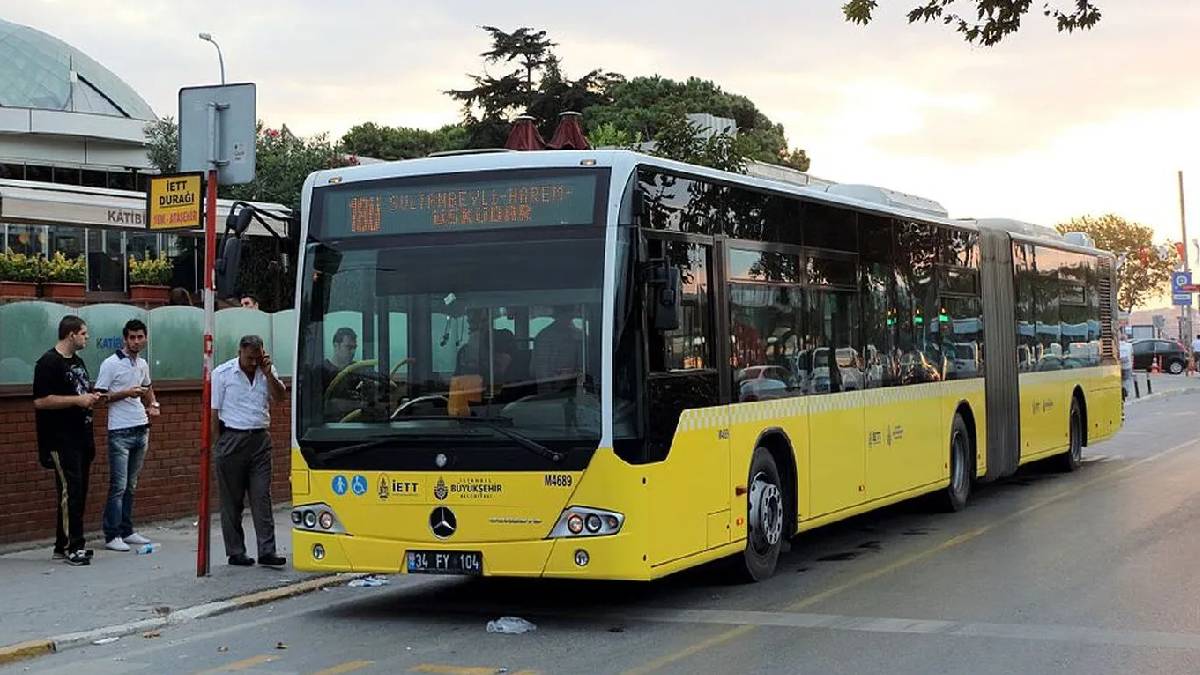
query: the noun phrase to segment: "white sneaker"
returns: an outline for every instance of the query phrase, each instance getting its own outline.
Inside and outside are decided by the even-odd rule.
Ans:
[[[122,539],[127,544],[142,545],[151,543],[152,541],[138,533],[134,533]]]
[[[121,552],[127,552],[131,550],[130,546],[121,538],[117,537],[109,541],[105,544],[105,548],[109,550]]]

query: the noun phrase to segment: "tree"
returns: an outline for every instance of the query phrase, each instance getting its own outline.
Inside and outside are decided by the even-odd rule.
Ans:
[[[715,116],[733,119],[737,127],[737,151],[747,159],[790,166],[802,170],[808,170],[810,161],[803,149],[789,150],[783,127],[767,118],[747,97],[726,92],[714,82],[693,77],[683,82],[655,76],[637,78],[613,84],[608,93],[611,102],[584,109],[585,125],[591,131],[608,127],[631,138],[652,139],[657,143],[659,134],[665,130],[670,134],[680,130],[680,121],[689,113],[709,113]]]
[[[1122,309],[1130,310],[1159,295],[1175,267],[1176,262],[1171,256],[1161,257],[1153,242],[1154,232],[1150,226],[1130,222],[1112,213],[1097,217],[1082,216],[1058,225],[1057,229],[1060,233],[1073,232],[1083,232],[1091,237],[1098,248],[1112,252],[1119,257],[1124,256],[1124,261],[1119,270],[1118,304]]]
[[[705,166],[729,172],[744,173],[747,156],[746,141],[740,136],[736,137],[724,132],[715,133],[707,138],[703,137],[700,128],[681,114],[663,119],[654,138],[654,144],[650,152],[655,155],[673,160]]]
[[[175,173],[177,169],[179,150],[178,126],[172,117],[167,116],[145,125],[144,131],[147,139],[147,156],[150,163],[162,173]]]
[[[367,122],[353,127],[343,136],[340,142],[344,152],[363,157],[369,157],[391,161],[423,157],[432,153],[465,149],[469,132],[461,124],[450,124],[433,131],[412,128],[382,126]]]
[[[546,32],[523,27],[508,33],[491,26],[483,26],[493,42],[491,48],[481,54],[485,64],[484,75],[469,75],[476,86],[463,90],[448,90],[447,94],[461,102],[463,113],[463,125],[467,131],[467,148],[501,147],[506,140],[511,119],[517,115],[527,113],[535,117],[543,137],[549,138],[558,122],[559,113],[567,111],[581,112],[586,107],[607,102],[607,91],[615,83],[624,80],[620,75],[596,69],[574,82],[566,77],[552,49],[556,44],[549,39]],[[515,63],[517,68],[498,77],[486,72],[487,65]]]
[[[908,23],[938,21],[954,27],[967,42],[987,46],[997,44],[1006,37],[1020,29],[1022,18],[1031,10],[1032,0],[972,0],[968,3],[975,6],[976,16],[974,20],[966,18],[951,9],[959,0],[923,0],[907,13]],[[1059,32],[1071,32],[1090,29],[1101,20],[1100,8],[1091,0],[1073,0],[1074,8],[1065,12],[1046,3],[1042,5],[1042,14],[1055,20]],[[872,21],[874,11],[877,7],[877,0],[848,0],[842,7],[846,21],[864,25]]]

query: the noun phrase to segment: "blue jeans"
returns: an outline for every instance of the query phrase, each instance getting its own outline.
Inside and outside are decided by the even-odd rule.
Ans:
[[[143,464],[148,443],[148,426],[142,426],[108,431],[108,456],[110,472],[110,482],[108,496],[103,515],[102,524],[106,541],[119,537],[126,537],[134,533],[132,520],[135,491],[139,474]]]

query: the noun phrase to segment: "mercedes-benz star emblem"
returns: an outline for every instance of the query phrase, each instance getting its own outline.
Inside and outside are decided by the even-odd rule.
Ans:
[[[429,520],[430,526],[433,533],[437,538],[442,539],[448,538],[454,534],[457,526],[456,517],[448,507],[441,506],[434,509],[431,514]]]

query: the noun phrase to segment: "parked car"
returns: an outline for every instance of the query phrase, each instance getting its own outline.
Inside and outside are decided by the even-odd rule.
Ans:
[[[1150,369],[1154,361],[1158,360],[1163,371],[1173,374],[1180,374],[1184,372],[1187,366],[1189,354],[1182,344],[1174,341],[1159,339],[1142,339],[1133,341],[1132,353],[1133,359],[1133,369],[1138,370]]]
[[[746,367],[736,372],[735,377],[739,391],[739,401],[744,402],[764,400],[789,396],[797,386],[797,381],[790,371],[782,366],[768,365]]]

